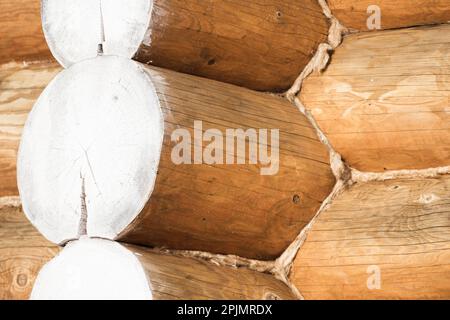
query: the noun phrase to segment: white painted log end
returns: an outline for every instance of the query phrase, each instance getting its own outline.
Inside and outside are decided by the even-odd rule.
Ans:
[[[148,75],[138,63],[120,57],[102,56],[78,63],[58,74],[41,95],[30,113],[25,125],[19,150],[17,168],[18,185],[24,211],[28,218],[46,238],[53,242],[60,244],[80,236],[80,224],[87,220],[87,236],[113,239],[129,225],[141,211],[152,193],[157,173],[164,132],[163,116],[155,89]],[[87,217],[82,216],[83,205],[86,209]]]
[[[106,300],[128,299],[139,300],[152,300],[152,294],[146,274],[140,262],[134,254],[116,242],[100,239],[81,238],[68,244],[59,254],[42,268],[37,277],[30,298],[34,300],[95,300],[99,299]]]
[[[115,55],[130,58],[134,55],[143,41],[149,25],[153,1],[149,0],[67,0],[41,0],[41,15],[44,34],[52,54],[63,67],[68,67],[77,62],[97,56],[98,45],[103,42],[103,52],[107,55]]]

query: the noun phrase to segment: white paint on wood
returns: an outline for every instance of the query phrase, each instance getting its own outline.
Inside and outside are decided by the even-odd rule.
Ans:
[[[104,39],[103,48],[104,54],[121,56],[131,58],[136,52],[143,40],[149,25],[153,0],[147,0],[56,0],[42,0],[41,16],[44,33],[51,52],[62,66],[68,67],[74,63],[96,56],[98,45],[102,42],[101,23],[103,19]]]
[[[28,117],[23,133],[18,156],[18,187],[26,215],[45,237],[58,244],[78,237],[81,209],[82,177],[85,183],[88,235],[113,239],[139,214],[152,193],[161,151],[163,135],[163,118],[156,91],[149,77],[138,63],[124,58],[109,56],[103,56],[78,63],[58,74],[42,93]]]
[[[100,239],[80,238],[82,239],[68,243],[61,253],[45,265],[38,274],[30,298],[34,300],[54,300],[58,299],[69,300],[88,299],[86,300],[99,299],[111,300],[120,299],[152,299],[152,293],[144,269],[135,255],[116,242]]]

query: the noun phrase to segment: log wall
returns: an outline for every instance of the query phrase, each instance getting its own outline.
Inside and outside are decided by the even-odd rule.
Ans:
[[[155,68],[148,68],[157,89],[166,119],[164,143],[156,185],[148,205],[133,224],[121,235],[120,240],[139,244],[208,251],[264,259],[275,259],[289,244],[314,214],[333,186],[334,182],[326,149],[318,139],[314,130],[306,119],[287,100],[221,83]],[[185,128],[193,135],[193,120],[203,120],[203,129],[216,128],[225,132],[225,128],[280,128],[280,167],[277,175],[260,176],[260,165],[249,165],[247,152],[246,165],[172,164],[171,149],[174,145],[170,136],[173,130],[180,127]],[[48,81],[59,70],[56,65],[50,64],[24,66],[16,64],[3,67],[0,99],[4,101],[0,107],[3,142],[0,149],[1,173],[6,178],[2,184],[2,195],[17,194],[15,174],[16,152],[23,124],[34,101]],[[253,221],[250,227],[249,218]]]

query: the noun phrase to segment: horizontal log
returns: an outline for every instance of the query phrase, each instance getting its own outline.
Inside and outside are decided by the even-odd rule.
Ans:
[[[324,73],[312,75],[304,83],[300,98],[303,103],[312,113],[333,146],[349,164],[359,170],[380,172],[385,170],[408,169],[417,169],[450,165],[450,144],[448,104],[450,95],[449,76],[447,71],[450,67],[449,53],[450,47],[450,24],[431,27],[425,27],[351,35],[345,38],[344,42],[336,51],[330,64]]]
[[[154,299],[187,299],[202,300],[206,299],[227,300],[270,300],[274,299],[291,300],[296,298],[289,288],[271,275],[250,270],[244,267],[236,268],[216,265],[196,258],[180,257],[153,253],[149,248],[130,245],[125,245],[128,249],[136,254],[144,269],[150,282]]]
[[[125,245],[127,249],[138,257],[146,276],[150,280],[151,294],[154,299],[284,299],[296,299],[288,287],[270,275],[243,268],[234,268],[216,265],[206,261],[195,258],[181,257],[153,252],[147,248],[131,245]],[[57,255],[60,249],[43,238],[29,222],[25,217],[20,208],[4,206],[0,210],[0,254],[2,258],[0,262],[0,299],[28,299],[38,274],[44,264]]]
[[[449,202],[450,176],[443,176],[437,178],[403,179],[357,184],[344,192],[334,200],[329,209],[325,210],[316,221],[305,242],[300,249],[293,264],[291,279],[306,299],[450,299],[450,235]]]
[[[147,36],[135,57],[138,61],[186,73],[197,75],[262,91],[281,91],[290,87],[295,79],[311,58],[320,43],[326,41],[328,30],[328,23],[316,0],[288,1],[223,1],[219,0],[209,1],[155,0]]]
[[[260,259],[274,259],[280,255],[312,217],[334,185],[334,178],[330,169],[327,151],[318,139],[308,120],[285,100],[233,86],[158,69],[147,69],[152,78],[161,101],[165,118],[165,134],[158,175],[152,196],[141,214],[118,238],[132,243],[233,254]],[[263,128],[279,128],[279,171],[273,175],[260,175],[261,164],[250,166],[247,152],[244,165],[213,164],[175,165],[171,159],[171,149],[175,144],[170,138],[171,132],[180,127],[187,128],[193,138],[194,134],[193,119],[203,122],[203,131],[214,127],[225,133],[226,128],[236,129]]]
[[[421,25],[445,23],[450,21],[450,7],[447,0],[399,0],[395,1],[387,0],[328,0],[327,2],[333,14],[347,27],[354,29],[363,31],[368,30],[367,22],[368,18],[374,14],[373,6],[377,6],[380,10],[380,28],[385,29],[400,28]]]
[[[146,245],[198,250],[238,255],[263,259],[274,259],[285,249],[314,214],[335,183],[330,169],[327,151],[319,141],[309,122],[286,100],[221,83],[155,68],[149,68],[165,118],[165,131],[162,152],[156,181],[150,201],[138,217],[118,238],[123,241]],[[171,151],[176,142],[171,141],[171,133],[177,128],[185,128],[194,137],[194,120],[203,122],[203,132],[211,128],[221,130],[241,128],[278,128],[280,144],[279,172],[273,175],[260,176],[262,164],[249,164],[247,151],[245,165],[207,164],[174,164],[171,159]],[[1,184],[4,194],[16,194],[15,171],[16,149],[26,114],[31,106],[31,100],[36,99],[40,89],[58,69],[55,65],[11,65],[2,69],[6,80],[1,82],[8,90],[1,91],[5,101],[1,106],[0,120],[7,144],[1,144],[0,157],[2,174],[10,178]],[[77,194],[71,194],[76,209],[80,215],[80,188],[76,187]],[[92,192],[87,191],[87,210],[92,213],[90,205],[97,193],[96,189]],[[43,184],[52,183],[53,179],[44,179]],[[67,220],[79,219],[73,213]],[[61,212],[72,212],[72,208]],[[54,169],[48,174],[56,174]],[[80,179],[77,172],[77,184]]]
[[[4,0],[0,0],[0,64],[14,60],[16,61],[46,59],[51,59],[51,54],[48,48],[42,31],[40,11],[40,0],[18,0],[14,1]]]
[[[0,211],[0,300],[11,299],[28,299],[34,284],[37,275],[42,266],[52,258],[58,251],[58,247],[52,244],[40,235],[39,233],[28,221],[20,208],[8,206],[1,206]]]

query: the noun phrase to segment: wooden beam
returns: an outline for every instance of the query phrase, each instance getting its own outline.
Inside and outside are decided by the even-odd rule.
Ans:
[[[426,27],[358,34],[348,36],[334,54],[331,63],[323,74],[312,75],[304,83],[300,97],[306,108],[310,110],[333,146],[351,166],[363,171],[377,171],[404,169],[417,169],[449,165],[450,139],[448,105],[450,94],[448,70],[450,66],[448,55],[450,48],[450,24],[431,27]]]
[[[52,57],[46,43],[42,30],[40,12],[40,0],[19,0],[15,1],[5,0],[0,0],[0,64],[11,61],[26,61],[42,59],[51,59]]]
[[[138,61],[186,73],[197,75],[262,91],[282,91],[290,87],[298,75],[309,61],[320,43],[326,41],[328,33],[328,23],[316,0],[289,1],[223,1],[219,0],[209,1],[155,0],[147,36],[135,57]]]
[[[306,240],[300,249],[294,262],[290,278],[306,299],[450,299],[450,235],[449,202],[450,176],[443,177],[418,179],[403,179],[357,184],[345,191],[334,200],[330,208],[323,212],[315,223]]]
[[[28,299],[34,284],[37,275],[42,266],[54,256],[58,251],[58,247],[45,240],[33,226],[28,221],[23,214],[22,209],[5,205],[0,208],[0,273],[0,300],[9,299]]]
[[[447,0],[399,0],[395,1],[387,0],[328,0],[327,2],[332,12],[340,22],[349,28],[364,31],[368,30],[367,23],[367,19],[372,15],[373,11],[368,10],[369,6],[379,6],[381,15],[381,29],[387,29],[408,27],[420,25],[445,23],[450,21],[450,7]]]
[[[334,183],[326,148],[321,144],[309,122],[285,99],[217,82],[156,68],[148,68],[148,72],[152,77],[165,119],[165,131],[162,151],[156,183],[150,200],[138,217],[119,237],[122,241],[145,245],[198,250],[237,255],[261,259],[274,259],[284,250],[309,221],[332,188]],[[249,164],[247,152],[245,165],[211,164],[174,164],[171,159],[171,150],[177,143],[171,140],[171,133],[178,128],[184,128],[194,137],[193,120],[203,121],[203,132],[212,127],[222,131],[228,128],[234,129],[263,128],[280,130],[279,171],[273,175],[260,176],[261,164]],[[34,66],[9,65],[4,74],[9,75],[2,84],[11,86],[10,91],[3,91],[5,102],[0,108],[6,134],[5,141],[9,141],[6,149],[0,149],[0,158],[4,164],[2,170],[4,175],[11,178],[2,187],[6,194],[14,193],[16,189],[15,176],[16,148],[25,116],[31,106],[31,100],[36,99],[39,90],[58,69],[55,65],[45,64],[39,68]],[[9,118],[16,113],[21,115],[14,119],[14,126],[12,131]],[[79,189],[74,195],[79,203]],[[88,212],[90,198],[88,193]]]

